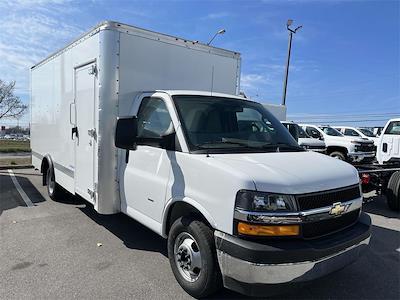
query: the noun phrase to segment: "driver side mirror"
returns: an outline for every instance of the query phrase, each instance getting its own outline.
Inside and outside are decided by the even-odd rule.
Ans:
[[[132,117],[128,118],[119,118],[117,121],[116,131],[115,136],[115,146],[118,148],[129,150],[134,150],[136,145],[137,137],[138,126],[137,119],[136,117]]]

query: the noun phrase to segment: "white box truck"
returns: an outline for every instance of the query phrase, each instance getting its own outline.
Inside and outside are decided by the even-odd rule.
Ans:
[[[349,164],[315,153],[304,151],[275,117],[260,104],[239,96],[240,54],[114,22],[104,22],[61,50],[31,68],[32,153],[34,166],[43,172],[43,181],[51,198],[58,199],[64,190],[84,198],[101,214],[123,212],[168,240],[168,254],[172,270],[179,284],[192,296],[203,297],[210,295],[222,285],[245,294],[262,294],[270,287],[309,281],[342,268],[358,258],[368,245],[370,237],[370,219],[362,210],[362,199],[357,170]]]

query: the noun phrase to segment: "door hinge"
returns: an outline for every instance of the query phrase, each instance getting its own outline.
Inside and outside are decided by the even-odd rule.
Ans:
[[[96,198],[95,197],[95,191],[88,189],[87,188],[87,192],[92,199]]]
[[[88,135],[96,140],[97,139],[97,135],[96,130],[94,127],[93,129],[89,129],[88,131]]]
[[[97,69],[96,65],[92,65],[91,68],[89,68],[88,74],[93,75],[97,75]]]

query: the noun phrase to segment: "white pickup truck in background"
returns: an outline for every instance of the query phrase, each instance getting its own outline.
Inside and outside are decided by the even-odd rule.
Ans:
[[[368,140],[372,140],[374,143],[375,147],[377,147],[379,141],[379,137],[375,136],[370,130],[362,128],[358,128],[345,126],[333,126],[333,128],[334,128],[340,132],[345,136],[362,138]]]
[[[374,190],[378,194],[385,194],[389,208],[396,211],[400,211],[400,118],[396,118],[388,121],[383,129],[378,143],[376,157],[378,162],[370,164],[361,164],[357,166],[362,184],[362,188],[365,193]]]
[[[325,142],[323,140],[317,139],[311,137],[297,124],[293,122],[289,121],[281,121],[281,122],[289,131],[291,135],[295,138],[299,145],[300,146],[306,150],[322,153],[325,153],[327,149],[326,148]]]
[[[43,173],[43,183],[52,199],[59,199],[65,191],[84,198],[98,213],[111,214],[122,212],[167,239],[168,255],[173,274],[184,290],[194,297],[207,297],[223,286],[250,295],[265,294],[271,286],[300,283],[318,278],[349,265],[361,255],[369,244],[371,221],[367,214],[362,212],[362,198],[357,170],[347,163],[302,149],[276,117],[260,104],[239,96],[240,54],[233,52],[115,22],[104,22],[58,52],[31,68],[31,140],[33,165]]]
[[[327,154],[338,159],[351,162],[372,161],[375,156],[374,145],[372,141],[359,138],[350,137],[346,137],[341,133],[335,129],[327,125],[299,124],[311,137],[322,140],[325,142],[327,149]]]
[[[398,119],[393,119],[389,120],[382,131],[381,135],[379,139],[377,150],[377,160],[379,164],[392,163],[400,163],[400,118],[396,118]]]

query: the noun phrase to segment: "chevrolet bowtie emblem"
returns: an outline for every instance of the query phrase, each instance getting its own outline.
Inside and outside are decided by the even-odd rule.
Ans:
[[[338,203],[334,203],[331,208],[329,214],[331,215],[338,216],[342,214],[347,211],[347,210],[349,206],[347,205],[342,205],[341,202],[336,202]]]

